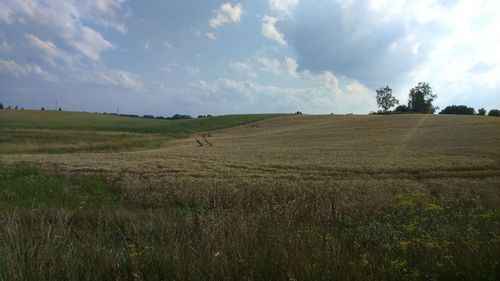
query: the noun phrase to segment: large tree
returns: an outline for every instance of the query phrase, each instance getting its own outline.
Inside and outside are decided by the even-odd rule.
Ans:
[[[410,90],[409,97],[408,106],[412,112],[423,113],[434,113],[436,109],[432,103],[437,97],[437,95],[433,93],[431,88],[428,83],[424,82],[419,82],[417,86],[416,86]]]
[[[399,102],[392,94],[392,89],[387,86],[385,88],[381,88],[377,90],[376,91],[376,98],[378,106],[379,107],[383,109],[383,111],[387,111],[390,108],[398,104]]]

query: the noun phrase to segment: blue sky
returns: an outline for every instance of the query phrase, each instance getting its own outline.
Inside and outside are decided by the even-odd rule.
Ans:
[[[402,103],[406,103],[409,89],[421,81],[428,81],[438,97],[435,105],[465,104],[477,108],[500,108],[500,18],[496,15],[500,8],[500,1],[492,0],[307,0],[198,1],[192,0],[137,1],[117,0],[71,1],[38,0],[0,0],[0,103],[28,108],[53,108],[55,103],[67,110],[98,112],[114,112],[144,114],[168,116],[178,113],[195,115],[202,114],[259,113],[269,112],[340,113],[366,113],[376,110],[375,89],[389,85]]]

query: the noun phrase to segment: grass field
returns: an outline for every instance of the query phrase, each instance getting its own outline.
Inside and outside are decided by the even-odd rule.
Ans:
[[[77,152],[103,152],[147,149],[159,147],[167,141],[176,138],[189,135],[195,132],[212,130],[235,126],[253,122],[275,116],[270,114],[252,115],[234,115],[184,120],[163,120],[126,117],[77,112],[0,110],[0,154],[27,153],[54,153]]]
[[[136,150],[131,147],[115,152],[44,153],[28,154],[28,148],[18,148],[23,153],[6,153],[2,155],[0,174],[0,280],[500,280],[500,118],[475,116],[398,115],[392,116],[279,116],[240,126],[213,131],[203,139],[202,132],[227,126],[191,125],[191,129],[173,133],[159,123],[146,129],[134,123],[128,126],[97,121],[100,115],[72,123],[60,123],[56,112],[51,112],[54,123],[47,126],[28,115],[19,118],[2,116],[1,131],[33,130],[36,139],[36,130],[56,130],[72,134],[80,132],[138,133],[173,136],[157,148]],[[1,144],[16,147],[15,138],[4,138]]]

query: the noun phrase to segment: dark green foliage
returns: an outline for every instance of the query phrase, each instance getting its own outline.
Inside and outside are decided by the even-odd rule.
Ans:
[[[377,90],[376,91],[376,97],[377,105],[385,111],[386,111],[390,108],[399,103],[399,102],[392,94],[392,89],[387,86],[385,88],[381,88]]]
[[[59,106],[58,111],[62,111],[62,108],[60,107]]]
[[[0,103],[0,110],[3,109],[4,109],[4,107],[2,103]]]
[[[409,95],[408,107],[410,108],[410,111],[418,113],[434,113],[436,109],[434,107],[432,103],[437,97],[437,95],[432,93],[432,89],[428,83],[424,82],[419,82],[418,85],[411,89]]]
[[[496,109],[491,109],[488,114],[488,116],[500,116],[500,110]]]
[[[45,111],[45,108],[43,107],[41,107],[41,111]]]
[[[486,115],[486,110],[484,108],[480,108],[478,111],[478,115],[482,116]]]
[[[400,105],[396,107],[394,111],[396,112],[405,113],[410,112],[410,108],[406,105]]]
[[[175,114],[171,117],[169,117],[165,119],[174,120],[188,119],[192,119],[193,118],[189,115]]]
[[[474,108],[468,107],[464,105],[451,105],[453,106],[448,106],[439,113],[440,114],[448,114],[467,115],[475,115],[475,111]]]

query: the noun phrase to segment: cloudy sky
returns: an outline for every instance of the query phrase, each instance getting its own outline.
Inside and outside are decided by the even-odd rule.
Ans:
[[[246,1],[188,0],[137,1],[117,0],[0,0],[0,100],[3,104],[28,108],[53,108],[56,102],[66,110],[98,111],[128,113],[161,115],[184,114],[212,114],[286,112],[301,111],[305,113],[367,113],[376,109],[375,89],[389,85],[402,103],[406,103],[409,89],[421,81],[428,81],[438,97],[436,105],[464,104],[475,107],[500,108],[500,0],[250,0]]]

